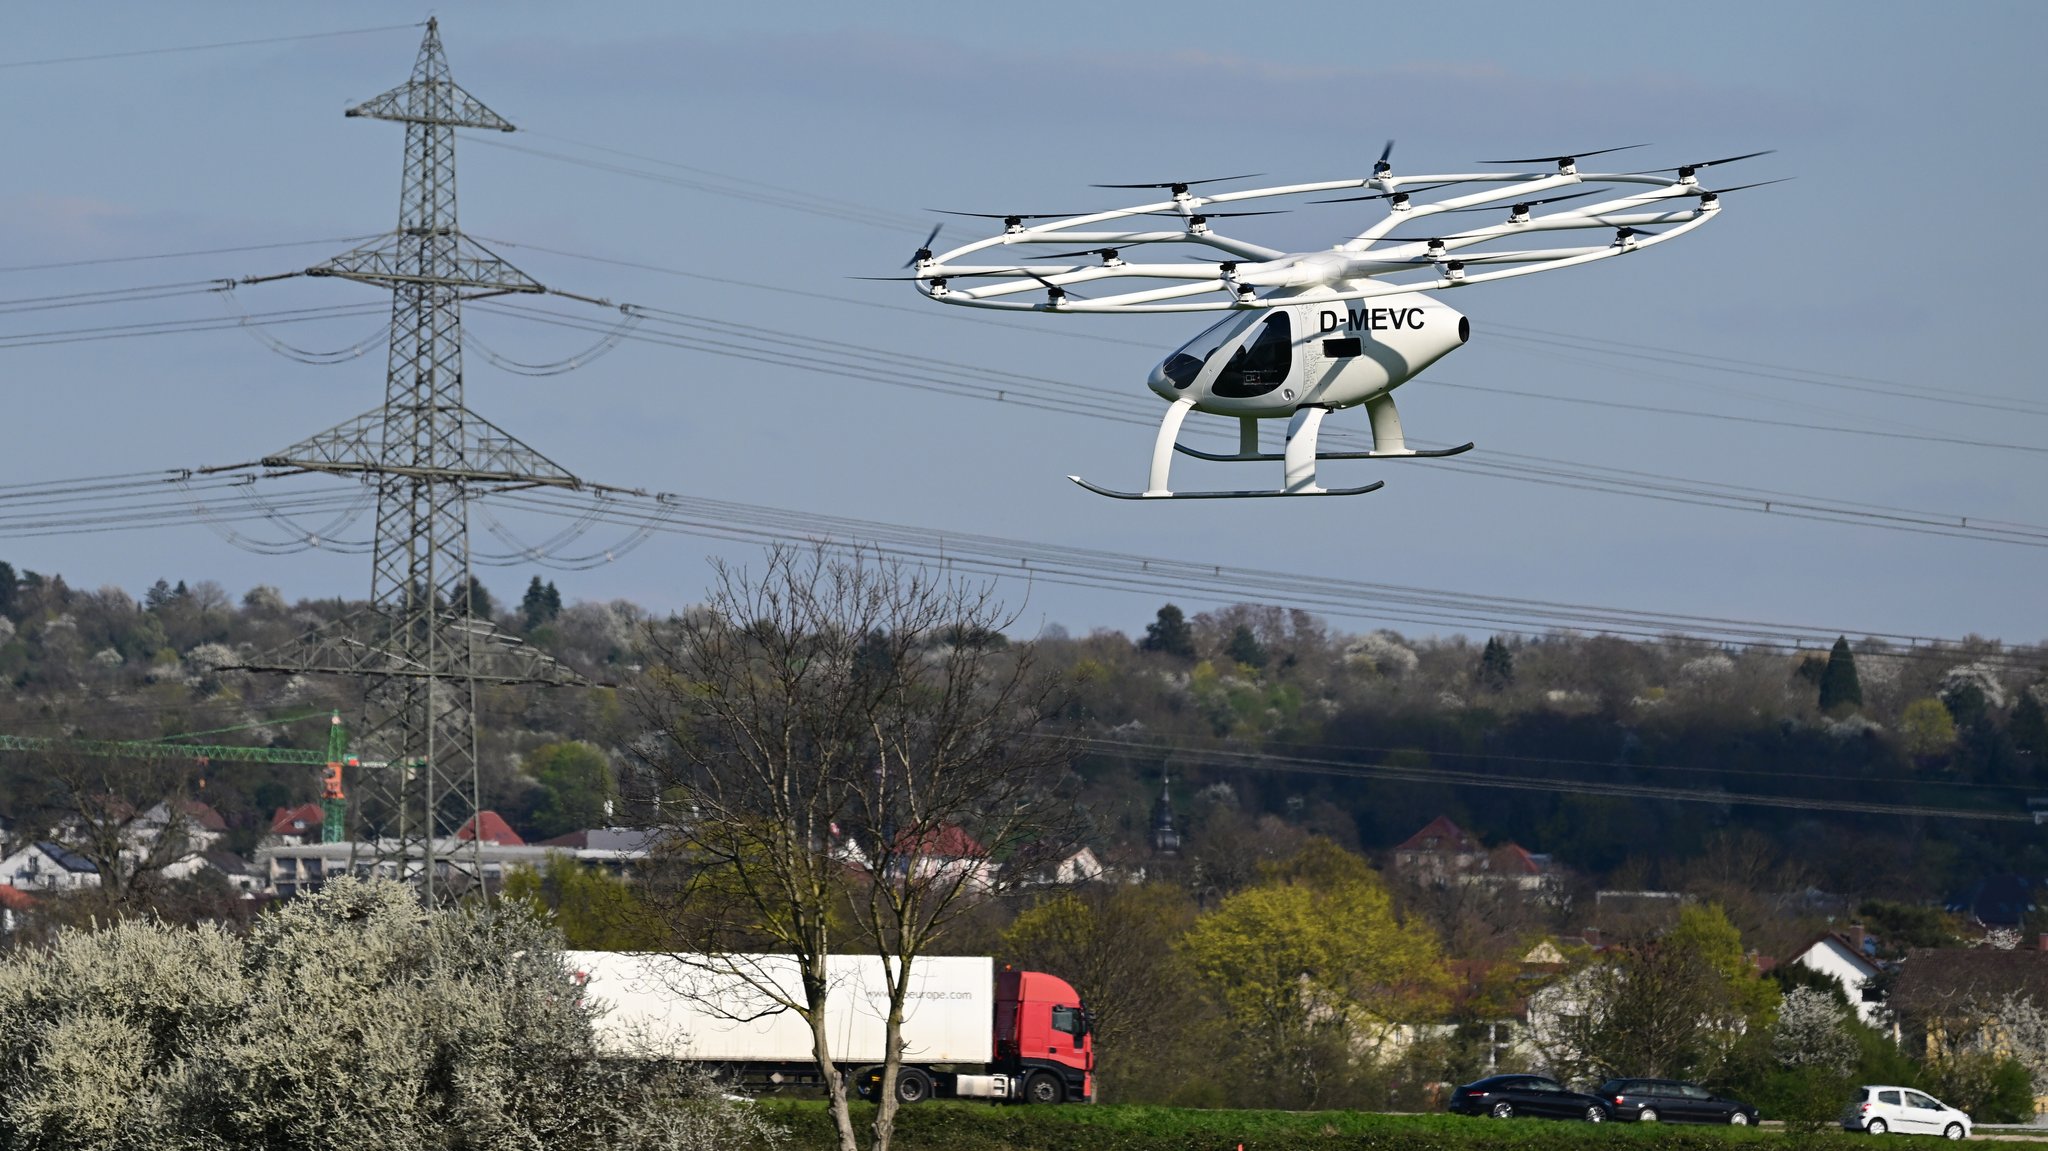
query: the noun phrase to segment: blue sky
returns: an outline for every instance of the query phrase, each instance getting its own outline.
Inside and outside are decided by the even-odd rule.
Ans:
[[[1105,5],[436,5],[456,78],[524,132],[461,144],[462,225],[479,236],[697,273],[658,274],[510,246],[500,251],[551,286],[784,331],[791,346],[861,344],[1080,384],[1129,403],[1154,360],[1203,325],[1200,317],[987,316],[923,304],[903,285],[852,280],[898,267],[940,208],[1075,212],[1119,203],[1088,184],[1262,171],[1284,182],[1361,176],[1388,137],[1403,169],[1463,169],[1479,158],[1651,142],[1618,167],[1646,167],[1776,147],[1718,180],[1798,179],[1733,197],[1712,227],[1637,258],[1459,293],[1475,338],[1397,394],[1412,438],[1826,497],[2041,524],[2046,417],[1572,351],[1584,337],[1934,389],[2047,401],[2034,360],[2042,241],[2027,216],[2044,173],[2036,51],[2048,17],[2040,4],[1220,4],[1188,1]],[[1081,493],[1064,474],[1137,487],[1150,430],[631,342],[577,373],[533,380],[469,359],[470,406],[588,478],[824,513],[1173,557],[1483,593],[1861,630],[2044,639],[2043,550],[1528,485],[1431,464],[1347,465],[1334,479],[1389,483],[1359,499],[1125,505]],[[420,33],[412,30],[113,60],[0,68],[11,160],[0,173],[0,267],[361,234],[393,225],[402,132],[340,113],[406,78]],[[323,368],[280,359],[240,332],[0,349],[6,371],[0,483],[247,460],[373,406],[381,396],[381,354]],[[369,1],[340,10],[266,4],[38,6],[8,12],[1,63],[415,22],[422,9]],[[367,591],[367,560],[329,554],[255,557],[195,526],[0,542],[0,560],[136,592],[161,575],[332,596]],[[318,247],[0,275],[4,299],[289,270],[331,253]],[[664,537],[606,568],[553,576],[568,597],[679,607],[701,594],[708,544]],[[1139,594],[1031,587],[1028,620],[1135,630],[1175,589]],[[224,313],[203,297],[1,317],[2,333]],[[1242,222],[1238,234],[1274,246],[1326,247],[1374,217],[1326,206]],[[1593,400],[2013,444],[2023,451],[1872,438],[1583,405]],[[506,354],[535,360],[570,354],[589,337],[473,313],[471,332]],[[250,311],[375,299],[355,285],[295,281],[237,291]],[[291,330],[306,346],[340,346],[380,326],[373,316]],[[661,183],[496,146],[501,142],[671,176]],[[1198,465],[1176,475],[1215,485],[1271,480]],[[505,597],[538,569],[483,571]],[[810,297],[714,282],[706,276],[803,289]]]

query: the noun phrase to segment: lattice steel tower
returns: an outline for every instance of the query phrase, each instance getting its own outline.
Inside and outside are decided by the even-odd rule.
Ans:
[[[465,402],[460,315],[464,299],[549,290],[459,231],[456,211],[455,128],[513,131],[512,125],[453,83],[435,22],[430,18],[410,81],[345,113],[405,124],[406,146],[398,230],[301,273],[360,281],[392,291],[387,381],[384,405],[262,460],[265,468],[346,475],[376,488],[376,534],[369,606],[249,665],[267,670],[346,674],[367,680],[366,717],[357,734],[359,748],[382,753],[389,766],[364,773],[359,787],[358,839],[374,843],[377,857],[421,885],[429,901],[460,895],[483,877],[475,823],[480,808],[475,709],[479,684],[579,683],[575,674],[472,613],[468,501],[496,490],[542,486],[584,488],[583,481],[470,411]]]

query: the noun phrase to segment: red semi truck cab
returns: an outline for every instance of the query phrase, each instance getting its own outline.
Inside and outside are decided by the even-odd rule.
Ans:
[[[991,1069],[1017,1077],[1021,1099],[1031,1103],[1092,1102],[1094,1056],[1091,1017],[1073,987],[1062,979],[1041,972],[1017,971],[1006,968],[996,974],[994,1049]]]

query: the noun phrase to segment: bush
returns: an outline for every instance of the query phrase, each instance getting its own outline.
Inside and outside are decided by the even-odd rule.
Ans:
[[[60,933],[48,950],[19,952],[0,967],[0,1148],[46,1151],[222,1151],[503,1147],[682,1149],[771,1144],[777,1135],[750,1110],[726,1104],[706,1080],[609,1064],[594,1053],[588,1009],[579,1001],[552,937],[531,915],[424,911],[406,886],[343,879],[260,918],[245,940],[211,926],[190,931],[142,921]]]

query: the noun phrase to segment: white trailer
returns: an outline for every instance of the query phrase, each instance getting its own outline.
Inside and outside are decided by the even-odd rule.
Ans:
[[[782,1009],[764,985],[795,1003],[804,1000],[795,959],[776,955],[691,956],[570,951],[571,967],[582,974],[586,998],[605,1012],[596,1021],[597,1040],[607,1053],[711,1063],[811,1061],[814,1054],[810,1026],[796,1013]],[[993,1058],[993,964],[986,957],[929,957],[913,964],[913,985],[906,996],[903,1033],[906,1063],[987,1063]],[[828,1036],[834,1060],[849,1065],[882,1061],[888,1001],[880,956],[829,956]]]
[[[801,1016],[778,1001],[804,1001],[797,963],[786,955],[696,955],[570,951],[565,956],[597,1016],[593,1026],[600,1050],[616,1057],[686,1061],[708,1066],[755,1086],[816,1086],[819,1082],[812,1032]],[[1092,1096],[1092,1045],[1079,1001],[1068,985],[1049,976],[1005,971],[999,980],[988,957],[939,956],[916,959],[904,1005],[902,1070],[897,1085],[898,1100],[915,1103],[934,1094],[984,1098],[1028,1097],[1038,1101],[1086,1100]],[[837,955],[828,958],[827,1036],[833,1060],[863,1092],[873,1089],[884,1056],[888,998],[881,956]],[[1019,1039],[1039,1014],[1050,1020],[1057,1005],[1069,1022],[1059,1042],[1027,1057]],[[1027,985],[1048,1002],[1025,1003]]]

